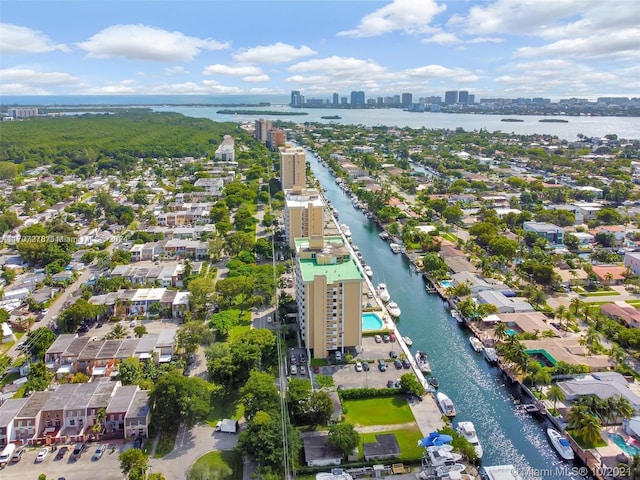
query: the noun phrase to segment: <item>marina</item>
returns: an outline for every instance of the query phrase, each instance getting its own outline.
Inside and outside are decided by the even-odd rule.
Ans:
[[[373,285],[384,282],[391,298],[402,311],[402,317],[398,324],[402,335],[412,338],[414,348],[426,353],[431,374],[427,380],[433,388],[443,389],[453,402],[457,411],[457,418],[474,422],[480,442],[484,445],[483,464],[488,465],[512,464],[519,470],[553,468],[562,462],[546,439],[546,426],[539,416],[523,415],[516,405],[522,395],[519,389],[512,386],[499,369],[493,367],[486,359],[469,348],[468,334],[458,324],[440,297],[427,292],[423,277],[416,272],[404,255],[393,253],[388,242],[380,237],[383,232],[373,220],[366,217],[362,210],[354,208],[350,195],[336,184],[335,179],[310,151],[306,156],[315,177],[326,190],[325,195],[340,214],[340,222],[347,224],[351,230],[353,241],[374,272],[372,280]],[[558,480],[583,478],[567,469],[567,474],[557,476]]]

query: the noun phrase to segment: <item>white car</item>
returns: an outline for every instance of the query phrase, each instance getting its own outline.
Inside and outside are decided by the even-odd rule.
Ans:
[[[130,322],[129,327],[134,328],[137,326],[137,322],[138,321],[134,320]]]
[[[363,368],[362,363],[359,361],[357,361],[355,365],[355,370],[358,372],[362,372]]]
[[[39,463],[43,461],[46,457],[49,451],[48,448],[44,448],[40,450],[35,460],[35,462]]]
[[[290,370],[290,374],[293,375],[297,375],[298,371],[298,370],[296,365],[291,365]]]

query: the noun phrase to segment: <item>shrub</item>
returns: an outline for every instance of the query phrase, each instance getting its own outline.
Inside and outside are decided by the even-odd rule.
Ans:
[[[338,390],[338,394],[341,400],[353,400],[360,399],[384,397],[397,396],[400,391],[396,388],[374,388],[370,387],[368,388],[358,388],[342,390]]]

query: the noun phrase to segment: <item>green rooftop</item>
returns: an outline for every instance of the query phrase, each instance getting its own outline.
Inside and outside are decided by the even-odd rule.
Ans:
[[[343,281],[358,281],[364,278],[360,269],[344,244],[342,237],[324,237],[324,243],[325,247],[321,250],[308,250],[308,239],[296,238],[295,242],[299,252],[298,260],[302,276],[304,282],[312,282],[316,276],[326,276],[329,284],[337,283]],[[318,264],[315,258],[308,258],[313,254],[320,256],[327,256],[333,258],[336,263],[324,263]]]

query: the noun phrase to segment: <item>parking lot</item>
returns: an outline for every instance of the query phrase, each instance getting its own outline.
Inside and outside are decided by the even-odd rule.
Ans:
[[[320,367],[320,373],[324,375],[331,375],[336,385],[346,388],[355,388],[368,387],[381,388],[386,387],[389,381],[397,382],[402,375],[406,373],[413,373],[413,370],[404,368],[398,369],[394,366],[393,361],[389,361],[392,351],[401,356],[402,352],[397,344],[392,342],[387,343],[383,342],[377,343],[373,337],[363,337],[362,349],[359,354],[354,357],[354,360],[367,361],[369,364],[369,371],[357,372],[354,364],[344,364],[332,365]],[[385,359],[388,369],[384,372],[380,371],[378,364],[378,359]]]
[[[70,449],[61,460],[56,459],[57,451],[51,451],[51,447],[48,447],[49,451],[42,462],[36,463],[35,459],[43,447],[28,447],[19,463],[10,463],[1,471],[0,476],[3,480],[13,480],[36,479],[41,474],[46,474],[48,478],[63,478],[67,480],[83,479],[102,480],[122,480],[118,457],[121,452],[132,447],[132,442],[116,445],[115,453],[111,451],[110,445],[100,459],[96,460],[91,459],[100,443],[90,443],[90,448],[77,460],[71,460],[73,445],[69,445]]]

